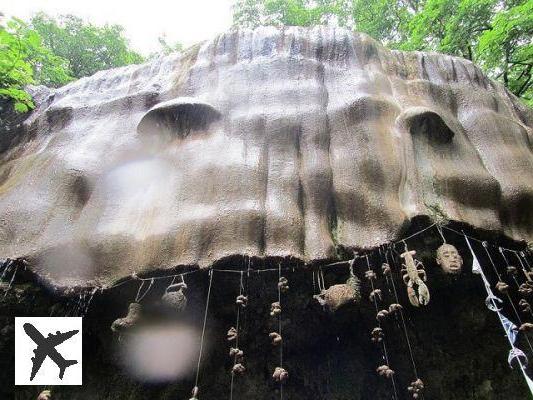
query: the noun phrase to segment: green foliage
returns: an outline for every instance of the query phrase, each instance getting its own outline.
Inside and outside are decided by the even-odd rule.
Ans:
[[[15,110],[19,112],[26,112],[34,107],[31,97],[24,89],[26,85],[38,83],[65,83],[71,79],[65,68],[66,62],[52,53],[42,45],[42,40],[39,34],[17,19],[12,19],[4,25],[0,25],[0,97],[11,99]]]
[[[101,27],[90,24],[77,17],[70,15],[61,16],[58,20],[40,12],[31,19],[30,24],[41,36],[46,47],[54,54],[68,61],[68,66],[71,73],[75,78],[91,75],[100,70],[123,66],[130,64],[139,63],[144,60],[142,56],[129,49],[128,41],[123,34],[123,28],[118,25],[105,25]]]
[[[480,65],[489,76],[502,82],[509,90],[533,106],[533,46],[532,42],[533,28],[533,0],[315,0],[237,0],[234,6],[234,26],[253,27],[264,24],[279,26],[287,25],[308,26],[320,24],[330,24],[352,28],[370,35],[390,47],[405,50],[437,51],[470,59]]]

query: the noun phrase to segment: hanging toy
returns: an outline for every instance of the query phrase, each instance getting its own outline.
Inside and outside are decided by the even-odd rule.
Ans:
[[[496,283],[495,288],[500,292],[503,294],[507,294],[509,290],[509,285],[506,283],[502,281],[500,281]]]
[[[198,400],[198,397],[199,389],[196,385],[192,390],[191,395],[192,397],[188,400]]]
[[[400,304],[396,303],[392,303],[394,304],[390,304],[389,309],[389,314],[395,314],[400,312],[403,308]]]
[[[375,289],[370,292],[369,299],[372,302],[377,301],[381,301],[382,299],[382,291],[379,289]]]
[[[513,276],[517,275],[518,271],[516,267],[514,266],[508,266],[506,270],[508,275],[513,275]]]
[[[238,336],[237,330],[233,327],[232,327],[228,330],[227,335],[227,341],[231,342],[236,340]]]
[[[275,302],[271,304],[271,310],[270,315],[273,317],[278,315],[282,313],[280,302]]]
[[[383,275],[388,276],[390,276],[392,273],[390,266],[388,263],[383,263],[382,266],[382,271]]]
[[[371,341],[374,343],[381,343],[384,337],[384,333],[382,329],[383,328],[377,327],[373,329],[371,333]]]
[[[287,380],[289,376],[288,372],[283,368],[281,367],[276,367],[272,376],[275,381],[278,382],[283,382]]]
[[[162,302],[167,306],[179,312],[183,311],[186,307],[187,303],[187,298],[183,291],[187,290],[187,286],[183,280],[181,282],[176,284],[172,284],[168,286],[162,298]]]
[[[455,246],[447,243],[443,243],[437,250],[436,255],[436,262],[441,268],[445,273],[452,274],[458,274],[461,272],[463,264],[463,260]]]
[[[341,307],[349,303],[357,303],[361,300],[360,289],[360,281],[354,274],[350,267],[350,275],[346,282],[347,283],[333,285],[326,289],[321,290],[320,294],[313,296],[321,306],[327,306],[330,312],[334,312]]]
[[[277,346],[281,344],[282,342],[282,337],[279,333],[275,332],[271,332],[269,335],[269,337],[273,346]]]
[[[243,360],[244,355],[243,351],[237,348],[230,348],[229,356],[232,358],[233,358],[240,362]]]
[[[236,304],[241,307],[244,308],[247,306],[248,299],[247,296],[242,295],[238,295],[236,299]]]
[[[421,379],[416,379],[418,380],[413,381],[408,388],[408,391],[413,394],[412,395],[413,399],[418,399],[420,395],[420,393],[424,388],[424,384]]]
[[[52,399],[51,392],[50,390],[44,390],[38,395],[37,400],[50,400]]]
[[[240,363],[236,363],[232,368],[231,373],[235,375],[243,375],[246,370],[244,366]]]
[[[427,279],[426,273],[421,262],[420,262],[412,257],[417,253],[413,250],[409,251],[406,246],[406,251],[400,255],[404,259],[405,263],[402,270],[404,283],[407,285],[407,291],[409,300],[412,305],[417,307],[421,305],[427,305],[430,300],[430,296],[429,291],[425,283],[424,283]]]
[[[531,310],[531,306],[525,299],[521,299],[518,304],[521,309],[522,312],[525,313],[531,313],[532,309]]]
[[[389,379],[393,376],[395,372],[386,365],[380,365],[376,370],[376,371],[379,375]]]
[[[111,330],[116,333],[124,333],[130,330],[136,326],[140,319],[141,315],[141,311],[142,309],[141,304],[137,303],[131,303],[128,309],[128,313],[125,317],[116,319],[111,325]]]
[[[281,293],[286,293],[289,289],[289,284],[288,279],[284,277],[281,277],[279,278],[278,287]]]
[[[369,270],[365,272],[365,278],[369,280],[375,280],[377,277],[374,271],[370,270]]]
[[[519,331],[526,332],[528,332],[533,331],[533,323],[525,322],[527,323],[523,323],[519,328]]]
[[[529,282],[524,282],[526,283],[521,284],[518,289],[519,293],[525,297],[531,296],[531,295],[533,292],[533,284]]]
[[[376,319],[381,322],[385,320],[388,316],[389,315],[389,311],[387,310],[382,310],[378,312],[376,316]]]

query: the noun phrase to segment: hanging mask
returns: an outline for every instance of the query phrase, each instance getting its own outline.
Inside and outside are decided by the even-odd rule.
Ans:
[[[455,246],[445,243],[437,249],[436,260],[437,263],[445,273],[452,274],[457,274],[461,273],[463,262],[462,258],[458,252]]]

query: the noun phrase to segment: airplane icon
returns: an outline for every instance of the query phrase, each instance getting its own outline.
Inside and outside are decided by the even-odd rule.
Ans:
[[[31,358],[33,365],[30,378],[30,382],[34,379],[42,364],[47,356],[60,368],[59,378],[63,379],[65,369],[70,366],[79,363],[75,360],[65,360],[61,354],[54,348],[72,337],[80,331],[78,330],[74,330],[63,333],[57,331],[55,335],[50,333],[46,339],[31,323],[25,323],[23,326],[25,333],[37,344],[37,348],[34,351],[35,356]]]

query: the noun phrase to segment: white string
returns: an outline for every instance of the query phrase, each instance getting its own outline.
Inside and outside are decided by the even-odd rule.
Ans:
[[[210,297],[214,270],[209,270],[209,283],[205,309],[204,316],[201,338],[199,354],[195,382],[195,387],[198,387],[200,368],[203,351],[205,333],[206,327],[207,319],[209,304]]]
[[[241,306],[237,303],[236,324],[236,328],[237,334],[236,338],[235,347],[237,349],[239,349],[239,338],[240,334],[239,330],[240,318],[240,310]],[[235,374],[232,370],[230,388],[230,400],[233,400],[234,378]],[[239,295],[240,297],[243,293],[243,271],[241,271],[240,278],[239,291]],[[235,354],[234,359],[234,367],[237,363],[237,354]]]
[[[144,279],[141,283],[138,290],[135,298],[135,302],[138,303],[142,301],[142,300],[147,294],[150,290],[154,282],[154,279],[151,279],[148,287],[145,292],[141,295],[140,295],[142,287],[144,286]]]
[[[278,286],[277,284],[278,292],[278,300],[281,309],[283,310],[281,307],[282,306],[281,301],[281,288],[279,284],[279,283],[281,279],[281,261],[278,265]],[[280,348],[280,367],[283,368],[283,348],[285,340],[282,340],[282,341],[279,346]],[[282,322],[281,324],[282,313],[279,313],[278,318],[278,332],[281,337],[282,335]],[[282,400],[283,398],[283,381],[280,380],[280,399]]]
[[[384,359],[387,365],[390,369],[390,364],[388,356],[387,348],[386,347],[385,338],[383,337],[381,341],[382,345]],[[398,398],[395,380],[393,375],[391,375],[391,380],[394,394],[394,398],[396,399]],[[380,313],[377,303],[376,296],[372,297],[375,308],[376,314]],[[365,256],[368,270],[373,272],[370,266],[368,255]],[[369,279],[371,284],[372,290],[373,292],[375,289],[373,279]],[[381,330],[381,321],[377,318],[378,325]]]

